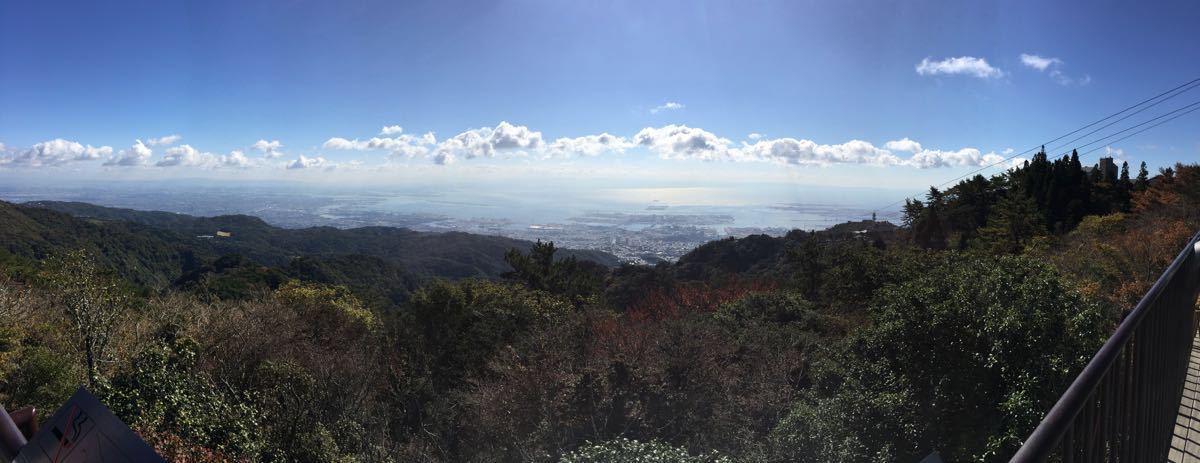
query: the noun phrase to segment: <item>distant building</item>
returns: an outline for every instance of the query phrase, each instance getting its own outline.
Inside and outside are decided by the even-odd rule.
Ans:
[[[1104,157],[1099,160],[1098,169],[1100,170],[1101,178],[1105,180],[1115,181],[1118,176],[1118,168],[1112,157]]]
[[[217,231],[216,233],[216,237],[223,238],[227,238],[231,237],[231,232],[223,231]]]

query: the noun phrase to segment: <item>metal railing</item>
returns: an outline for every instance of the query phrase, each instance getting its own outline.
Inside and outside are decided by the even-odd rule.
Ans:
[[[1125,318],[1013,457],[1010,462],[1159,462],[1167,459],[1188,367],[1194,332],[1194,314],[1200,283],[1200,245],[1196,234],[1137,305]]]

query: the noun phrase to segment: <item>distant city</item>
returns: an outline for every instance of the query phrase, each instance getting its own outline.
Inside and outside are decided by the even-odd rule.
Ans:
[[[775,204],[745,207],[675,205],[653,200],[643,205],[587,205],[594,208],[574,213],[538,206],[533,214],[527,204],[513,206],[449,200],[440,196],[435,200],[388,192],[352,194],[299,192],[289,187],[235,188],[192,186],[181,189],[86,187],[37,188],[0,186],[0,199],[17,203],[40,200],[79,201],[105,206],[171,212],[199,216],[242,214],[256,216],[277,227],[292,228],[323,226],[350,228],[373,226],[403,227],[419,231],[442,232],[452,231],[503,236],[520,239],[554,241],[559,247],[607,251],[627,263],[650,264],[674,261],[701,244],[717,239],[761,234],[780,236],[793,229],[823,229],[839,223],[871,217],[871,211],[860,207],[812,204]],[[499,210],[473,214],[483,207]]]

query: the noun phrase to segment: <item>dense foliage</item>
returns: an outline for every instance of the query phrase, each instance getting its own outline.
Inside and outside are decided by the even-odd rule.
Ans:
[[[1200,224],[1200,166],[1176,166],[1151,177],[1080,166],[1076,155],[1052,161],[1039,154],[1028,165],[993,178],[975,177],[906,205],[905,227],[870,221],[844,224],[825,231],[713,241],[671,264],[607,268],[575,254],[564,256],[550,243],[494,242],[436,265],[439,238],[390,229],[278,231],[246,217],[204,219],[58,203],[50,206],[93,218],[83,219],[34,207],[0,204],[0,218],[13,226],[0,232],[0,400],[9,407],[31,404],[51,411],[79,385],[87,385],[164,455],[179,461],[668,462],[915,461],[936,450],[948,461],[1004,461],[1117,323]],[[234,229],[241,242],[188,237],[217,226]],[[414,262],[435,274],[411,271]],[[425,245],[419,257],[404,256]]]

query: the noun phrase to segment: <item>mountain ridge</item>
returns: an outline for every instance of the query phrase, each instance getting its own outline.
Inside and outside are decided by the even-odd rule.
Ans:
[[[15,255],[36,259],[43,258],[59,249],[93,244],[98,252],[108,257],[115,268],[133,268],[131,280],[144,286],[161,287],[186,273],[227,254],[240,254],[261,265],[284,267],[296,258],[359,255],[378,257],[411,273],[419,279],[443,278],[456,279],[475,277],[494,279],[510,269],[503,259],[509,249],[528,251],[533,242],[503,237],[456,232],[419,232],[405,228],[373,226],[343,230],[331,227],[292,229],[273,226],[257,217],[246,215],[200,217],[168,212],[114,208],[79,202],[37,201],[20,204],[0,202],[0,217],[12,225],[0,230],[0,247]],[[610,267],[620,265],[616,257],[600,251],[563,250],[563,257],[574,257]],[[229,233],[227,237],[216,236],[218,231]]]

